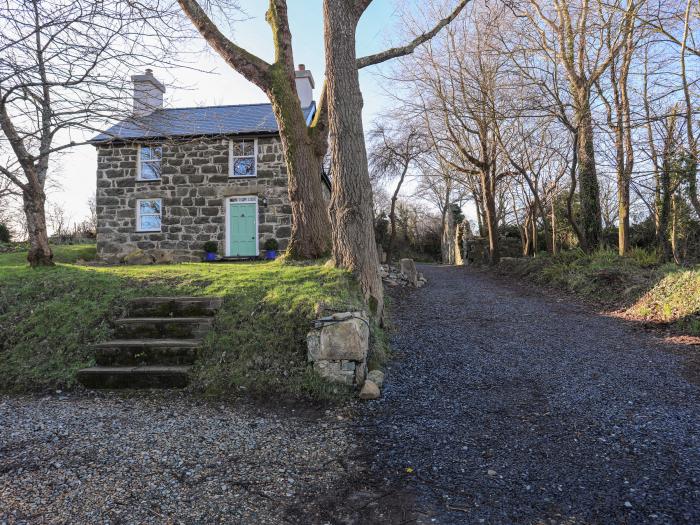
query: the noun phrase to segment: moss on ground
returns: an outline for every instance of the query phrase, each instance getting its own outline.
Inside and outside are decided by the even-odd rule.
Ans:
[[[587,255],[580,251],[566,252],[556,256],[542,255],[535,258],[518,258],[504,259],[498,267],[500,273],[521,277],[539,284],[563,290],[610,308],[624,309],[630,317],[656,323],[671,324],[683,332],[700,336],[700,265],[682,267],[672,264],[658,264],[656,254],[642,250],[633,250],[629,256],[621,257],[615,252],[606,250]]]
[[[0,253],[0,390],[17,391],[74,387],[76,370],[94,363],[90,343],[106,340],[111,336],[110,321],[121,314],[127,301],[135,297],[159,295],[222,296],[224,302],[211,331],[204,341],[202,354],[194,370],[193,388],[212,395],[244,393],[263,398],[304,398],[326,400],[344,396],[348,392],[324,382],[307,367],[305,337],[319,304],[339,308],[361,308],[362,300],[354,282],[346,272],[317,263],[296,264],[282,261],[227,264],[198,263],[152,266],[90,266],[75,262],[95,258],[95,245],[54,247],[56,267],[31,270],[27,265],[24,253]],[[375,327],[373,331],[376,350],[374,360],[381,359],[386,348],[382,331]]]

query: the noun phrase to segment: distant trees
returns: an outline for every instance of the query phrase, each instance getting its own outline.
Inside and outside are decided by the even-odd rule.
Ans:
[[[520,232],[524,254],[536,255],[540,249],[556,254],[561,248],[578,247],[588,252],[613,245],[624,256],[636,245],[656,248],[662,261],[700,256],[697,177],[698,165],[698,92],[695,86],[700,67],[700,7],[695,1],[627,0],[554,0],[550,3],[531,0],[486,6],[485,0],[476,0],[465,17],[449,27],[414,56],[402,60],[387,76],[396,84],[395,97],[405,113],[422,122],[432,146],[418,161],[423,168],[415,176],[419,188],[432,188],[438,180],[443,193],[459,192],[471,196],[479,234],[488,237],[490,262],[498,261],[501,237],[507,232]],[[427,3],[427,11],[440,5],[437,0]],[[647,234],[649,225],[654,224],[654,236]]]

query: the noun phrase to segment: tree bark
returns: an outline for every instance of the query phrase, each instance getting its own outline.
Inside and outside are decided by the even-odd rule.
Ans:
[[[381,320],[383,314],[384,302],[383,287],[379,273],[373,224],[372,195],[362,121],[362,111],[363,103],[357,67],[355,33],[361,10],[350,0],[323,0],[324,36],[328,98],[328,119],[332,178],[333,188],[330,208],[331,212],[333,259],[336,266],[350,270],[356,277],[373,315]]]
[[[287,250],[287,255],[294,259],[313,259],[327,256],[330,251],[330,222],[327,206],[322,192],[321,171],[321,160],[316,154],[314,142],[311,137],[297,96],[294,78],[288,79],[289,72],[281,69],[276,71],[278,66],[272,65],[272,76],[276,76],[268,93],[277,120],[287,167],[289,197],[292,210],[292,224],[290,241]]]
[[[585,241],[582,249],[588,253],[592,252],[600,246],[602,235],[602,222],[600,202],[600,193],[595,161],[594,137],[593,124],[590,105],[590,91],[584,87],[579,87],[577,91],[577,103],[575,108],[577,115],[578,142],[577,146],[578,152],[578,176],[580,203],[581,210],[580,225],[581,233]]]
[[[496,195],[496,178],[488,173],[485,173],[482,169],[481,174],[482,197],[485,216],[485,221],[489,244],[489,265],[496,265],[500,260],[500,255],[498,233],[498,225],[496,205],[495,199]]]
[[[23,207],[27,222],[27,229],[29,241],[29,248],[27,259],[31,267],[48,266],[53,266],[53,254],[49,245],[45,215],[45,194],[41,188],[28,188],[22,193],[23,203]]]
[[[398,183],[392,196],[391,201],[389,218],[390,220],[390,234],[386,256],[387,265],[391,263],[391,259],[396,236],[396,216],[395,212],[396,204],[400,190],[408,170],[408,165],[403,170]]]

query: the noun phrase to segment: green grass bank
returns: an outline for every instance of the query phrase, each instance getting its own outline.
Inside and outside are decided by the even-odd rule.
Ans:
[[[94,364],[90,344],[109,339],[112,320],[122,315],[125,304],[131,298],[146,296],[222,296],[225,303],[215,319],[214,328],[206,338],[195,370],[191,388],[210,395],[244,394],[267,399],[299,398],[328,400],[347,395],[341,388],[325,383],[307,366],[305,337],[320,304],[339,309],[361,308],[362,300],[357,287],[346,272],[328,267],[321,262],[298,264],[281,261],[228,264],[199,263],[151,266],[93,266],[82,263],[94,259],[95,245],[54,247],[56,268],[29,269],[23,252],[0,254],[0,391],[25,391],[74,387],[76,370]],[[384,344],[381,330],[374,328],[375,361],[384,353]]]
[[[540,255],[534,258],[514,258],[504,259],[495,270],[501,274],[526,279],[537,284],[565,291],[608,308],[624,310],[628,316],[637,320],[667,325],[689,335],[700,335],[700,265],[682,267],[672,264],[658,264],[656,255],[642,250],[633,250],[629,256],[623,257],[612,251],[600,251],[590,255],[577,251],[566,252],[556,256]]]

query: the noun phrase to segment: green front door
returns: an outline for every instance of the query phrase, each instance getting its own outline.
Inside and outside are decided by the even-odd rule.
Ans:
[[[257,256],[257,227],[256,204],[252,203],[241,203],[231,202],[229,212],[229,251],[228,256],[238,257]]]

